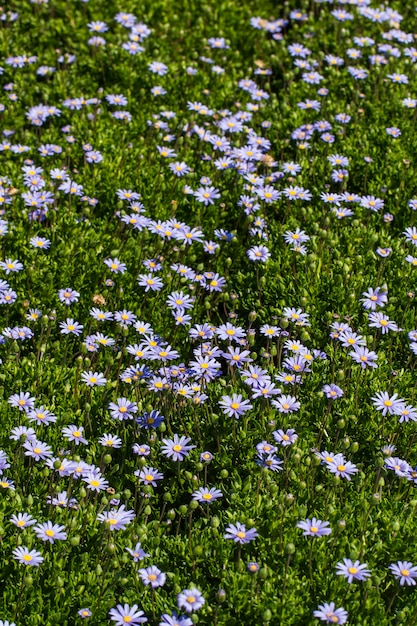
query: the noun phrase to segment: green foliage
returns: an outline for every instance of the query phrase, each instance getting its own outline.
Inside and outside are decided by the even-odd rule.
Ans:
[[[21,271],[0,270],[17,299],[2,305],[0,479],[0,549],[3,619],[24,626],[82,624],[81,608],[92,611],[85,621],[93,626],[109,623],[109,610],[120,604],[138,605],[153,626],[175,610],[181,590],[198,588],[206,603],[192,614],[193,624],[235,626],[243,624],[318,624],[313,612],[325,602],[347,610],[349,623],[364,626],[413,624],[417,618],[417,602],[413,584],[401,584],[388,568],[399,561],[417,563],[415,473],[417,446],[414,421],[377,408],[372,399],[381,391],[415,409],[415,357],[408,334],[416,328],[415,262],[406,261],[416,241],[404,232],[415,224],[410,200],[416,195],[416,104],[403,105],[404,98],[413,98],[416,82],[415,57],[405,54],[414,44],[398,34],[415,32],[415,11],[405,2],[391,5],[403,15],[402,23],[370,20],[355,5],[343,5],[355,19],[337,20],[333,3],[256,2],[223,0],[200,3],[182,0],[83,2],[10,0],[0,13],[1,111],[0,193],[2,261],[23,263]],[[243,330],[241,347],[281,390],[278,396],[254,397],[235,361],[214,353],[221,375],[202,379],[188,369],[202,343],[226,351],[240,342],[219,338],[219,327],[229,322]],[[342,347],[334,323],[348,324],[377,355],[376,369],[352,360],[353,346]],[[364,291],[378,287],[389,296],[383,312],[398,325],[395,331],[369,326],[369,311],[363,305]],[[30,190],[22,169],[29,157],[52,200],[43,213],[23,195]],[[152,31],[137,43],[145,49],[133,56],[124,47],[131,31],[113,19],[118,12],[132,13]],[[65,528],[66,540],[41,540],[32,525],[18,527],[10,519],[21,512]],[[24,392],[57,418],[48,425],[35,420],[10,399]],[[176,323],[166,298],[178,291],[193,298],[190,324]],[[368,564],[370,578],[350,583],[334,571],[343,558]],[[162,448],[175,435],[191,438],[192,451],[176,463]],[[128,311],[149,328],[144,332],[121,320],[100,321],[90,310],[94,307],[112,313]],[[305,538],[297,523],[314,518],[330,522],[331,535]],[[234,419],[218,403],[236,393],[251,401],[251,409]],[[259,533],[254,541],[240,544],[224,537],[227,527],[239,523]],[[51,453],[49,460],[29,454],[24,428],[32,428]],[[358,470],[349,479],[317,456],[340,454]],[[298,351],[311,369],[290,386],[288,359]],[[154,589],[145,585],[137,570],[153,565],[167,576],[164,584]],[[19,546],[40,552],[44,561],[37,567],[26,567],[13,556]],[[113,418],[108,407],[123,397],[138,407],[128,420]],[[305,62],[318,62],[308,70],[296,66],[288,46],[297,42],[310,49]],[[137,276],[149,273],[151,259],[164,288],[145,291]],[[62,189],[51,172],[56,167],[84,189],[77,195]],[[347,176],[335,183],[330,155],[348,157]],[[211,204],[194,195],[206,176],[219,194]],[[40,104],[60,109],[35,125],[27,114]],[[207,131],[230,140],[230,152],[221,152],[201,136]],[[198,502],[192,495],[199,489],[213,487],[223,492],[218,500]],[[275,471],[256,447],[264,441],[281,461]],[[292,395],[301,407],[292,413],[272,402],[282,395]],[[122,529],[112,528],[112,516],[122,505],[131,515]],[[191,339],[189,329],[197,324],[210,327],[214,338]],[[244,172],[245,160],[234,150],[247,149],[252,136],[253,172]],[[185,224],[203,232],[193,241],[173,237]],[[105,481],[105,489],[94,491],[85,479],[88,468]],[[149,341],[178,353],[172,361],[152,353]],[[248,250],[263,245],[270,254],[265,263],[251,260]],[[221,129],[221,119],[237,120],[243,114],[241,133]],[[138,477],[142,468],[164,474],[155,485]],[[160,425],[135,421],[154,410],[165,417]],[[329,400],[322,386],[333,383],[343,389],[343,396]],[[57,294],[67,287],[80,293],[69,307]],[[355,201],[325,201],[322,194],[357,194]],[[308,235],[304,249],[287,243],[299,230]],[[315,86],[302,78],[305,71],[319,71],[324,80]],[[169,66],[166,75],[153,74],[148,65],[156,60]],[[363,205],[367,195],[384,201],[379,212]],[[331,143],[311,124],[329,121]],[[190,169],[183,179],[168,166],[183,161]],[[276,433],[294,428],[298,437],[289,445]],[[66,436],[63,427],[78,428],[88,443]],[[145,368],[162,379],[162,390],[152,389]],[[119,190],[138,192],[142,205],[132,205]],[[356,80],[346,67],[367,68],[367,79]],[[254,80],[263,97],[239,86],[242,80]],[[104,375],[105,384],[88,386],[82,376]],[[281,193],[273,202],[260,191],[266,184]],[[305,324],[292,320],[288,307],[308,315]],[[127,106],[109,104],[110,94],[124,94]],[[404,462],[402,475],[388,467],[393,456]],[[105,21],[107,32],[90,32],[88,23]],[[214,161],[230,156],[234,167],[218,169]],[[138,560],[131,556],[139,542],[149,556]],[[43,157],[40,146],[60,146],[63,150]],[[343,66],[329,65],[328,54],[342,57]],[[98,151],[104,160],[88,163],[90,150]],[[302,167],[294,176],[283,165],[294,162]],[[408,76],[408,83],[393,83],[392,73]],[[31,241],[35,236],[49,240],[43,250]],[[293,186],[312,194],[294,200]],[[157,147],[171,148],[177,156],[165,158]],[[318,99],[320,111],[298,104]],[[292,134],[299,128],[308,133],[306,143]],[[224,38],[224,45],[209,47],[210,37]],[[80,335],[61,327],[81,323]],[[92,36],[104,37],[105,46],[88,42]],[[397,139],[385,131],[394,126],[402,131]],[[128,111],[130,119],[115,119],[114,112]],[[192,275],[181,274],[176,265],[192,268]],[[202,242],[219,244],[213,255]],[[164,95],[152,95],[155,85],[167,90]],[[342,113],[351,116],[346,124],[334,117]],[[371,37],[363,48],[354,37]],[[280,328],[268,336],[263,325]],[[109,260],[127,266],[117,272]],[[209,462],[200,456],[206,450],[214,456]],[[354,47],[363,58],[348,57]],[[352,208],[352,217],[337,213]],[[259,136],[269,141],[259,148]],[[316,94],[325,85],[327,96]]]

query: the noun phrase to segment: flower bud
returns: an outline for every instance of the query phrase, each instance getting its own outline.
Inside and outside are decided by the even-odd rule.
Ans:
[[[372,496],[371,501],[370,501],[372,505],[376,505],[380,504],[381,500],[381,497],[379,493],[374,493]]]
[[[226,599],[226,592],[224,589],[220,588],[217,593],[217,600],[219,603],[223,603]]]

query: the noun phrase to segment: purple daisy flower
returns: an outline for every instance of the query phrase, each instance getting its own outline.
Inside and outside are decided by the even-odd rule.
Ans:
[[[175,433],[173,440],[169,439],[162,439],[164,445],[161,448],[161,453],[175,461],[182,461],[189,453],[196,446],[192,445],[188,445],[191,440],[190,438],[183,436],[180,437]]]
[[[335,608],[335,603],[331,602],[332,603],[324,603],[323,605],[319,605],[318,610],[314,610],[314,616],[323,621],[334,624],[339,624],[341,625],[346,623],[348,616],[348,614],[346,610],[342,608]]]
[[[242,395],[234,393],[232,397],[223,395],[219,403],[225,414],[236,419],[237,419],[247,411],[253,408],[252,407],[248,400],[243,400]]]
[[[417,567],[410,562],[405,562],[399,561],[390,565],[389,568],[392,574],[399,580],[399,583],[402,587],[405,583],[410,586],[416,586],[417,571]]]
[[[314,517],[311,520],[307,519],[303,521],[299,521],[296,526],[304,531],[303,536],[319,537],[331,534],[332,530],[329,527],[329,522],[319,520]]]
[[[139,569],[138,573],[142,581],[145,586],[151,586],[153,589],[165,585],[166,577],[165,573],[161,572],[157,567],[153,565],[147,568]]]
[[[237,525],[229,524],[223,537],[227,539],[231,539],[237,543],[241,544],[245,544],[257,538],[258,534],[255,528],[247,530],[245,525],[238,522],[235,524]]]
[[[342,562],[337,563],[336,568],[336,574],[344,576],[350,585],[354,580],[363,581],[370,577],[371,573],[369,569],[367,569],[367,564],[361,564],[359,560],[353,561],[349,559],[344,558]]]

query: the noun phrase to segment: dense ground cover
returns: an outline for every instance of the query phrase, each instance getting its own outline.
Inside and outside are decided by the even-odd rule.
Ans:
[[[417,549],[415,544],[417,499],[416,383],[417,333],[415,286],[417,254],[415,158],[416,84],[415,11],[408,1],[380,7],[366,1],[293,3],[178,2],[15,0],[0,10],[1,141],[0,146],[1,326],[0,545],[3,625],[104,624],[313,624],[416,624]]]

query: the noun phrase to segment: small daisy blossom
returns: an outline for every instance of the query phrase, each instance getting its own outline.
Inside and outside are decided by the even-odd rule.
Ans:
[[[376,409],[382,412],[382,414],[384,417],[387,413],[391,415],[395,413],[398,407],[403,404],[403,399],[398,398],[398,394],[394,394],[391,396],[386,392],[377,392],[375,396],[371,398]]]
[[[318,610],[314,610],[314,616],[323,621],[334,624],[339,624],[341,625],[346,623],[348,616],[348,614],[346,610],[342,608],[336,608],[335,603],[331,602],[332,603],[324,603],[323,605],[319,605]]]
[[[345,461],[343,455],[335,455],[333,462],[328,464],[329,471],[339,477],[345,478],[350,481],[352,475],[358,472],[357,466],[349,461]]]
[[[116,623],[116,626],[124,626],[129,623],[129,624],[134,625],[147,622],[147,619],[143,611],[139,610],[138,612],[138,605],[134,604],[131,608],[127,603],[123,605],[119,604],[114,608],[110,609],[109,613],[110,619]]]
[[[160,587],[164,585],[166,580],[166,575],[162,572],[155,566],[152,565],[151,567],[139,569],[138,573],[144,585],[154,588]]]
[[[82,380],[90,387],[99,386],[104,386],[107,381],[103,374],[95,372],[90,371],[88,372],[83,372],[81,375]]]
[[[227,539],[231,539],[235,542],[241,544],[245,544],[250,542],[257,538],[258,536],[257,530],[253,528],[247,530],[245,525],[238,522],[235,524],[237,525],[229,524],[223,537]]]
[[[199,609],[205,604],[205,600],[203,596],[200,591],[194,588],[183,590],[177,597],[177,604],[179,609],[183,608],[186,612],[190,613]]]
[[[336,574],[344,576],[347,580],[349,584],[353,582],[353,580],[363,581],[370,577],[371,573],[369,569],[367,569],[367,564],[361,564],[359,560],[353,561],[349,559],[344,558],[342,562],[337,563],[336,568]]]
[[[177,434],[174,434],[173,440],[167,439],[163,439],[162,441],[164,445],[161,448],[161,453],[175,461],[182,461],[189,453],[196,446],[192,445],[188,445],[191,439],[184,436],[179,437]]]
[[[332,530],[329,526],[329,522],[325,521],[324,522],[313,517],[311,520],[307,519],[304,521],[300,521],[295,525],[304,531],[303,534],[305,536],[309,536],[318,537],[327,535],[331,534]]]
[[[29,550],[29,548],[23,546],[15,549],[13,551],[14,558],[24,565],[29,566],[38,566],[42,563],[44,559],[41,554],[41,553],[35,550]]]
[[[402,587],[405,583],[409,586],[416,586],[417,571],[417,567],[410,562],[405,562],[399,561],[396,563],[392,563],[389,567],[392,574],[399,580],[399,583]]]

